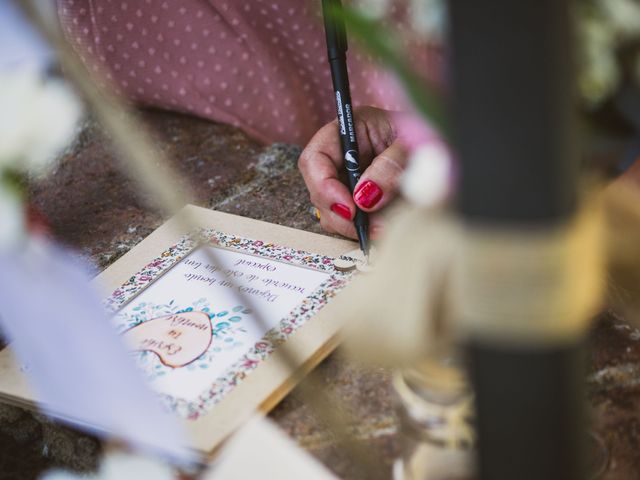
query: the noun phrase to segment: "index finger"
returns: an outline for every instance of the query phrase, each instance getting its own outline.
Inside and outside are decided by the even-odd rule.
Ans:
[[[348,207],[353,211],[354,205],[352,197],[348,189],[338,178],[338,169],[333,159],[324,153],[305,149],[302,154],[299,160],[299,168],[310,194],[311,202],[317,207],[323,209],[329,209],[335,203],[340,203]]]
[[[320,128],[308,143],[301,155],[301,161],[303,156],[310,156],[321,155],[327,157],[337,169],[343,165],[340,139],[338,131],[337,119]]]
[[[387,147],[382,140],[382,135],[379,131],[376,121],[377,117],[372,115],[372,109],[364,108],[358,108],[355,123],[356,137],[358,140],[360,159],[360,166],[363,171],[370,163],[375,153],[379,153]],[[342,151],[341,143],[338,124],[338,119],[334,120],[320,128],[308,143],[304,152],[315,152],[328,156],[338,170],[344,167],[344,155]]]

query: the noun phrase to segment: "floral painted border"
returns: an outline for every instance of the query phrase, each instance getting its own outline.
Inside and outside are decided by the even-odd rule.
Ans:
[[[330,277],[308,296],[235,363],[227,371],[224,375],[216,379],[206,391],[195,401],[188,401],[167,395],[162,395],[165,404],[182,417],[195,420],[205,413],[239,383],[295,331],[303,325],[314,315],[340,290],[345,286],[352,273],[337,271],[333,265],[333,258],[277,245],[224,233],[209,229],[203,229],[197,234],[185,236],[134,275],[105,300],[106,307],[114,313],[134,298],[164,273],[191,253],[197,245],[196,235],[208,240],[208,244],[295,265],[314,269],[330,274]]]

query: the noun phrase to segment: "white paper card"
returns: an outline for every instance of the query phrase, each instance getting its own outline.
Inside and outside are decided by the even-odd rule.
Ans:
[[[114,320],[154,389],[159,393],[171,398],[178,411],[180,404],[203,404],[214,380],[222,378],[241,359],[253,361],[245,356],[272,329],[330,277],[329,273],[236,251],[207,246],[199,248],[181,260],[120,310]],[[239,300],[237,288],[252,299],[254,307],[259,309],[263,323],[259,325],[252,311]],[[214,249],[219,265],[212,265],[203,248]]]

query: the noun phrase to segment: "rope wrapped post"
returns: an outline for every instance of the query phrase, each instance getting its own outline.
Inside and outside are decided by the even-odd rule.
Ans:
[[[586,432],[583,385],[585,336],[589,320],[601,298],[600,271],[600,222],[595,212],[581,214],[578,203],[578,162],[575,150],[574,85],[571,50],[570,0],[449,0],[452,68],[454,137],[462,168],[457,208],[466,232],[456,274],[456,318],[463,336],[476,403],[478,446],[478,478],[496,480],[548,479],[569,480],[585,478],[583,444]]]

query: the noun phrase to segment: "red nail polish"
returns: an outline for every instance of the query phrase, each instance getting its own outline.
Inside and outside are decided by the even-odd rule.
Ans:
[[[336,203],[335,203],[331,206],[331,210],[338,215],[347,220],[351,220],[351,213],[350,208],[342,204]]]
[[[383,192],[379,186],[375,182],[368,180],[359,186],[354,195],[355,202],[360,206],[368,209],[374,207],[379,201],[382,198]]]

